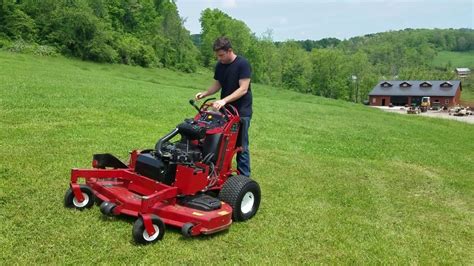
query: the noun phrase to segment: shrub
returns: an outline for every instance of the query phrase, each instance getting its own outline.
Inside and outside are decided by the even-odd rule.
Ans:
[[[6,38],[2,38],[2,36],[0,36],[0,49],[3,49],[9,47],[11,45],[11,41]]]
[[[126,35],[122,37],[117,41],[117,49],[120,57],[121,63],[132,65],[139,65],[145,67],[149,67],[158,66],[157,59],[155,51],[151,46],[143,44],[140,40],[135,37],[131,35]]]

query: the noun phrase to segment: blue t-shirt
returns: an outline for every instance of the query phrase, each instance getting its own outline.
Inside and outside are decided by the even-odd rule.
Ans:
[[[240,79],[244,79],[251,78],[251,67],[248,61],[244,58],[238,55],[233,62],[229,64],[223,64],[219,62],[216,64],[215,69],[214,79],[218,81],[222,85],[221,92],[221,100],[231,94],[240,87],[239,82]],[[252,113],[252,95],[250,83],[248,90],[246,94],[237,100],[231,103],[229,103],[237,108],[241,117],[251,117]]]

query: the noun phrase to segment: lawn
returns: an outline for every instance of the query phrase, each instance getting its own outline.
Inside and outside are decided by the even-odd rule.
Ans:
[[[163,241],[154,245],[138,246],[133,243],[131,235],[133,219],[124,217],[104,218],[97,207],[82,212],[63,208],[63,196],[68,186],[70,169],[74,167],[89,167],[92,153],[109,152],[125,160],[131,149],[153,147],[157,140],[185,118],[194,115],[194,110],[187,102],[195,93],[209,86],[212,75],[206,69],[191,75],[166,70],[90,63],[70,59],[41,57],[0,52],[0,202],[0,264],[158,264],[275,264],[327,263],[337,264],[472,264],[474,260],[472,241],[474,237],[474,158],[473,125],[456,121],[392,114],[360,105],[317,97],[257,84],[253,86],[255,111],[250,130],[253,178],[259,182],[262,190],[262,202],[258,214],[248,222],[235,224],[226,232],[186,239],[181,236],[179,229],[168,228]]]
[[[454,68],[467,67],[473,69],[474,69],[474,51],[462,52],[444,51],[440,51],[434,59],[433,61],[433,65],[441,67],[445,67],[450,61],[452,67]]]

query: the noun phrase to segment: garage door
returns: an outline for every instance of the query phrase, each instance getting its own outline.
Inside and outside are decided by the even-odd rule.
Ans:
[[[408,97],[406,96],[392,96],[391,99],[391,103],[395,106],[406,106],[404,105],[408,104]]]
[[[411,102],[411,103],[417,105],[415,106],[420,106],[421,104],[422,97],[412,97]]]

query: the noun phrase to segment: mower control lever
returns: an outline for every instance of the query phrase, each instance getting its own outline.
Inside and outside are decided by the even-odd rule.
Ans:
[[[202,104],[200,108],[201,110],[205,104],[206,105],[207,102],[214,100],[216,100],[216,98],[209,98],[205,100]]]
[[[207,98],[201,105],[201,107],[197,107],[195,100],[191,99],[189,101],[190,104],[194,106],[199,113],[202,114],[203,107],[210,101],[215,100],[217,99],[215,98]],[[225,107],[223,107],[219,110],[217,111],[221,112],[224,115],[228,122],[229,118],[226,111]]]
[[[195,100],[191,99],[190,98],[189,102],[200,114],[201,112],[200,108],[196,105]]]

